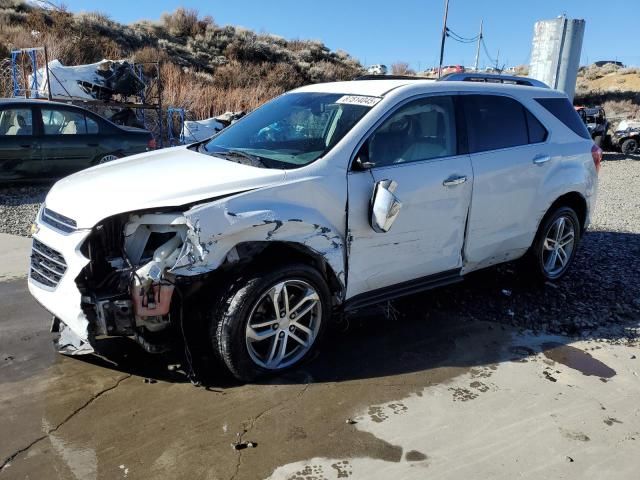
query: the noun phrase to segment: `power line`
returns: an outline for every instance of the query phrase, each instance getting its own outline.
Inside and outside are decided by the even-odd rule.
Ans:
[[[497,67],[497,60],[495,59],[490,55],[487,47],[483,37],[481,40],[481,43],[485,54],[492,64],[496,65]]]
[[[464,37],[460,35],[448,28],[446,30],[448,36],[453,39],[460,42],[461,43],[473,43],[477,40],[481,36],[477,35],[473,37]]]

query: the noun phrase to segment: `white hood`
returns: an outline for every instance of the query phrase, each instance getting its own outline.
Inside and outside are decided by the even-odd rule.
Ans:
[[[47,208],[76,221],[78,228],[91,228],[102,219],[120,213],[157,207],[178,206],[211,198],[282,182],[285,178],[285,171],[248,166],[193,151],[183,146],[144,153],[83,170],[59,181],[53,186],[45,201]]]

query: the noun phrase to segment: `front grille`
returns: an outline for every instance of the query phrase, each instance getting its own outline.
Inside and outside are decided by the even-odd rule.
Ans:
[[[75,220],[69,218],[55,212],[45,207],[42,212],[41,218],[42,222],[56,229],[65,233],[70,233],[76,230],[77,224]]]
[[[64,257],[58,252],[39,241],[34,238],[32,249],[30,271],[30,277],[35,281],[47,287],[55,288],[58,284],[66,271],[67,267]]]

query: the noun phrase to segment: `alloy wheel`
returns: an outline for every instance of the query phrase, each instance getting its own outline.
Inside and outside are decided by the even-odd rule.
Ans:
[[[557,218],[548,229],[542,245],[542,260],[544,271],[551,278],[559,277],[567,267],[572,255],[575,244],[575,229],[572,220],[568,217],[563,215]]]
[[[119,157],[115,155],[111,154],[110,155],[106,155],[101,158],[98,163],[101,164],[115,160],[117,160]]]
[[[282,281],[274,285],[264,293],[254,305],[246,325],[245,334],[246,346],[251,359],[260,367],[271,370],[283,369],[299,361],[312,347],[318,335],[322,317],[322,306],[319,294],[312,285],[302,280],[292,279]]]

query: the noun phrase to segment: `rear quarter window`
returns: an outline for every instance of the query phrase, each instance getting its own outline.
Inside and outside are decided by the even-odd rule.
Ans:
[[[579,136],[586,139],[590,139],[591,137],[584,123],[572,105],[568,98],[558,97],[560,98],[537,98],[536,101],[552,114],[566,126]]]

